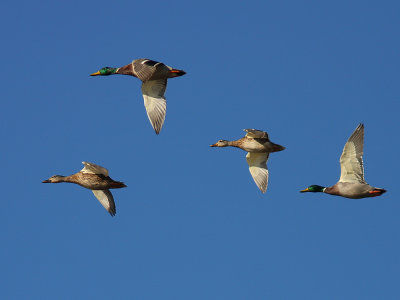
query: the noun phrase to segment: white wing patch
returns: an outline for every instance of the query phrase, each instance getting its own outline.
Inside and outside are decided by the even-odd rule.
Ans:
[[[152,80],[143,82],[142,87],[142,92],[144,100],[144,104],[147,112],[148,117],[156,134],[159,134],[164,122],[166,113],[166,100],[164,96],[167,84],[167,79],[160,79],[158,80]]]
[[[84,168],[79,172],[90,174],[101,174],[108,177],[108,170],[105,168],[100,166],[93,163],[86,162],[82,162],[82,163],[84,166]]]
[[[363,158],[364,129],[364,125],[360,124],[355,130],[346,143],[343,150],[340,160],[341,170],[341,174],[339,182],[365,183],[364,177]]]
[[[103,206],[110,214],[111,216],[115,216],[116,212],[116,209],[114,200],[113,196],[109,190],[92,190],[95,196]]]
[[[267,163],[266,165],[269,155],[269,153],[250,153],[250,152],[246,155],[246,159],[249,166],[249,170],[255,182],[262,193],[265,193],[267,189],[269,173],[267,167]]]

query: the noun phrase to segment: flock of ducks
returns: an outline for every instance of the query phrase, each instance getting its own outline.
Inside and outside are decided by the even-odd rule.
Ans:
[[[128,75],[136,77],[142,81],[142,93],[147,114],[151,124],[156,133],[159,134],[164,123],[166,112],[166,100],[164,96],[168,79],[185,75],[183,70],[175,69],[160,62],[148,59],[136,59],[129,64],[119,68],[104,67],[90,76],[106,76],[116,74]],[[312,185],[299,192],[320,192],[355,199],[379,196],[387,191],[383,189],[372,186],[365,182],[363,163],[364,125],[360,124],[355,130],[346,143],[340,158],[341,174],[339,181],[331,187],[325,187],[317,185]],[[251,176],[263,194],[267,190],[269,174],[267,164],[270,153],[282,151],[286,147],[270,142],[267,132],[254,129],[245,129],[246,134],[243,138],[233,141],[221,140],[209,146],[214,147],[237,147],[247,152],[246,158]],[[56,183],[65,182],[74,183],[91,190],[102,205],[113,217],[117,213],[113,196],[109,190],[127,187],[124,183],[110,178],[107,169],[93,163],[83,162],[84,167],[81,171],[69,176],[54,175],[42,183]]]

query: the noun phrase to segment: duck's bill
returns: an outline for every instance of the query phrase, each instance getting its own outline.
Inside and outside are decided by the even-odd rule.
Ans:
[[[99,71],[96,72],[91,74],[90,75],[90,76],[94,76],[101,75]]]
[[[43,183],[50,183],[52,181],[48,180],[44,180],[44,181],[41,182]]]
[[[301,193],[308,192],[309,192],[309,189],[307,188],[305,189],[300,191]]]
[[[216,142],[215,144],[210,145],[210,147],[217,147],[217,146]]]

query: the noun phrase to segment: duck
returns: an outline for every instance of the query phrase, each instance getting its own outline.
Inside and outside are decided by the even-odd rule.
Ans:
[[[147,115],[154,130],[157,135],[159,134],[164,123],[166,112],[166,99],[164,95],[167,87],[167,79],[182,76],[186,74],[184,70],[175,69],[160,62],[144,58],[133,60],[131,63],[119,68],[104,67],[94,73],[90,74],[90,76],[105,76],[117,74],[127,75],[136,77],[142,81],[142,93],[144,100],[144,104],[146,109]]]
[[[387,191],[382,188],[377,188],[370,185],[364,180],[363,152],[364,140],[364,124],[360,123],[346,142],[340,159],[341,173],[339,181],[334,185],[330,187],[325,187],[318,185],[312,185],[305,189],[300,191],[301,193],[310,192],[317,193],[315,192],[320,192],[332,195],[353,199],[359,199],[369,197],[375,197],[383,194]]]
[[[114,189],[127,187],[123,182],[115,181],[109,177],[109,173],[107,169],[96,164],[85,161],[81,163],[85,166],[81,171],[69,176],[55,175],[46,180],[42,181],[42,183],[58,183],[65,182],[77,184],[85,188],[90,189],[102,205],[109,213],[112,217],[116,215],[116,208],[113,196],[109,189]]]
[[[262,193],[266,192],[268,184],[269,172],[267,167],[267,163],[270,153],[284,150],[286,147],[270,142],[267,132],[255,129],[243,129],[246,133],[244,137],[234,141],[220,140],[214,144],[210,145],[210,147],[227,147],[229,146],[239,148],[247,152],[246,158],[251,176]]]

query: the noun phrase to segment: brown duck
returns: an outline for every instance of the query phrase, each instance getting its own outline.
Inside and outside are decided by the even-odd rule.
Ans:
[[[285,149],[283,146],[272,143],[269,139],[267,132],[254,129],[244,129],[246,135],[242,138],[234,141],[220,140],[216,143],[209,146],[214,147],[225,147],[229,146],[236,147],[248,152],[246,156],[246,159],[249,166],[249,170],[256,184],[263,194],[266,192],[268,184],[269,173],[267,167],[267,162],[269,157],[269,153],[281,151]]]
[[[123,182],[115,181],[110,178],[108,174],[108,170],[105,168],[92,163],[82,162],[84,167],[81,171],[72,175],[68,176],[55,175],[46,180],[43,181],[43,183],[58,183],[65,182],[74,183],[91,190],[103,206],[110,214],[111,216],[115,216],[116,212],[115,202],[113,196],[109,190],[110,189],[122,188],[127,186]]]

